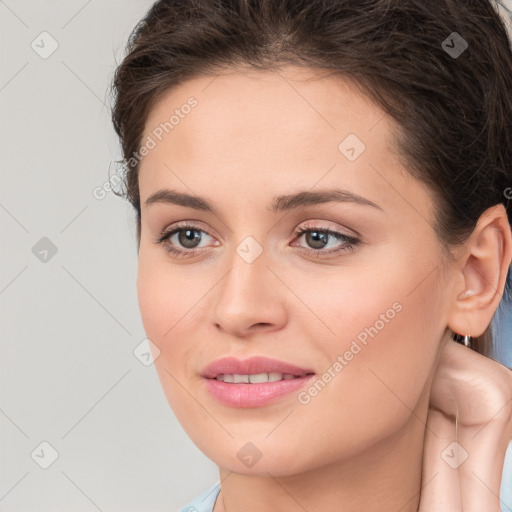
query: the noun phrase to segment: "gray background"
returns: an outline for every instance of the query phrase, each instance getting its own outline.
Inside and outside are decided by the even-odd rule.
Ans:
[[[0,0],[0,153],[1,157],[0,196],[1,255],[0,274],[0,435],[0,512],[84,511],[176,511],[218,479],[217,467],[192,444],[170,410],[153,367],[147,366],[133,353],[145,338],[136,297],[136,254],[134,217],[130,205],[107,190],[101,200],[93,192],[107,183],[109,163],[122,157],[110,120],[108,89],[116,64],[122,59],[127,35],[153,2],[141,0]],[[508,466],[503,488],[512,489],[512,471]],[[503,495],[504,501],[512,507],[511,494]],[[53,449],[59,456],[52,464]],[[58,48],[47,56],[54,44]]]
[[[107,181],[110,161],[120,158],[120,150],[110,121],[108,87],[117,62],[121,60],[130,30],[152,3],[144,0],[54,0],[0,1],[0,107],[0,150],[2,166],[0,189],[1,256],[0,275],[1,337],[0,371],[1,387],[0,511],[40,512],[45,511],[174,511],[218,479],[217,467],[191,443],[169,408],[153,366],[144,366],[132,353],[145,337],[136,299],[136,267],[135,226],[130,206],[111,192],[99,201],[92,192]],[[48,469],[42,469],[30,455],[45,440],[60,454]],[[43,264],[31,249],[45,236],[57,247],[57,253]],[[45,60],[31,48],[32,40],[48,49],[51,42],[36,37],[45,30],[58,42],[58,49]],[[37,462],[51,454],[44,449]]]

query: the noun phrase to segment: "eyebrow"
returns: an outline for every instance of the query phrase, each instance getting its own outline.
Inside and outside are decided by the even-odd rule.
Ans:
[[[326,189],[315,191],[302,191],[288,195],[281,195],[274,198],[271,205],[270,209],[275,213],[323,203],[334,202],[349,202],[372,207],[383,211],[381,207],[375,203],[361,196],[346,190],[338,189]],[[212,213],[217,215],[217,210],[206,199],[196,196],[168,189],[162,189],[149,196],[145,202],[146,207],[157,203],[172,204]]]

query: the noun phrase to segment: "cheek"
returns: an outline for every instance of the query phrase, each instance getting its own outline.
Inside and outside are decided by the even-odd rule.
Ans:
[[[158,349],[152,347],[154,365],[160,380],[166,399],[180,422],[186,420],[188,408],[191,404],[191,398],[178,383],[185,383],[187,372],[187,362],[194,361],[197,354],[193,354],[193,307],[206,292],[198,290],[190,279],[183,278],[183,273],[170,271],[163,263],[140,251],[137,275],[137,294],[141,317],[146,335]]]
[[[191,309],[194,304],[199,301],[204,291],[196,287],[202,283],[181,269],[173,270],[171,264],[165,260],[166,256],[157,251],[152,253],[141,248],[137,272],[137,296],[143,324],[147,335],[150,339],[154,338],[154,343],[161,344],[163,348],[176,332],[182,328],[181,322],[186,319],[187,311]]]
[[[147,336],[155,342],[162,339],[166,331],[172,324],[172,315],[175,310],[176,295],[168,286],[168,279],[163,272],[159,271],[159,267],[155,265],[151,265],[141,252],[139,259],[137,275],[137,296],[142,320]]]
[[[193,326],[189,325],[191,316],[186,314],[199,299],[193,291],[195,289],[191,282],[182,278],[180,272],[173,272],[163,263],[140,252],[137,276],[137,295],[141,317],[146,335],[157,348],[152,346],[154,365],[160,378],[166,397],[171,401],[175,393],[172,376],[182,380],[179,374],[185,371],[185,362],[190,360],[187,354],[192,336]]]
[[[400,429],[419,407],[424,407],[424,394],[435,364],[439,342],[444,331],[443,320],[437,313],[442,298],[437,290],[439,275],[435,272],[425,279],[434,265],[426,265],[423,269],[410,263],[406,267],[400,264],[387,268],[387,273],[373,272],[360,273],[357,279],[348,277],[342,282],[331,281],[331,286],[337,289],[336,294],[318,295],[313,308],[322,313],[322,317],[334,332],[333,336],[322,336],[322,347],[330,362],[324,371],[336,376],[324,387],[320,384],[317,393],[304,408],[321,424],[344,425],[337,432],[333,431],[338,446],[346,453],[367,447],[377,440]]]
[[[197,373],[201,352],[198,341],[204,341],[204,337],[199,333],[204,332],[207,320],[204,309],[208,302],[208,295],[218,279],[191,266],[178,266],[168,261],[165,253],[140,250],[137,274],[137,296],[142,321],[146,335],[160,350],[158,357],[154,358],[154,365],[161,379],[167,397],[173,399],[181,389],[179,384]],[[186,403],[190,402],[190,396],[185,393],[183,396]]]

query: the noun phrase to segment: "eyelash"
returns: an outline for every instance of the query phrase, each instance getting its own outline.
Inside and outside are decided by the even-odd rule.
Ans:
[[[308,225],[299,229],[294,232],[294,236],[298,238],[306,233],[313,232],[318,232],[323,233],[341,241],[344,241],[348,244],[340,249],[325,251],[322,249],[309,249],[302,247],[299,249],[307,254],[318,257],[322,253],[327,255],[336,254],[347,251],[353,251],[356,245],[360,244],[360,240],[352,236],[347,235],[341,232],[315,226]],[[197,252],[202,250],[194,249],[180,250],[167,243],[171,236],[182,231],[190,230],[204,233],[210,236],[206,231],[195,225],[186,223],[182,225],[174,226],[172,230],[163,232],[160,235],[155,241],[156,244],[163,245],[167,252],[177,257],[191,257]]]

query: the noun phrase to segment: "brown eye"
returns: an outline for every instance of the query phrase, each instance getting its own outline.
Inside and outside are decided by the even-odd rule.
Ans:
[[[311,247],[315,249],[323,249],[327,245],[329,236],[326,232],[322,231],[316,231],[310,230],[312,231],[306,231],[305,234],[306,236],[304,238]]]
[[[299,246],[307,253],[317,256],[334,254],[352,250],[360,241],[358,238],[336,231],[329,229],[325,229],[313,226],[307,226],[302,228],[295,233],[297,239],[304,238],[305,241],[308,247]],[[333,249],[324,250],[327,245],[329,244],[330,240],[338,241],[338,247]]]
[[[192,229],[181,229],[173,231],[172,234],[179,233],[178,238],[179,243],[184,247],[189,249],[193,249],[197,247],[201,240],[201,235],[199,235],[200,230]]]
[[[187,224],[175,226],[175,227],[161,234],[161,236],[154,242],[157,244],[163,245],[167,252],[184,257],[193,255],[200,250],[199,245],[203,240],[203,235],[212,237],[202,229],[197,226]]]

